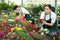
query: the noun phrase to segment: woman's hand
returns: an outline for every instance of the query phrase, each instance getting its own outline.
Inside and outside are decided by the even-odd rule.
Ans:
[[[45,21],[43,21],[43,25],[46,24],[48,23]]]
[[[54,24],[55,23],[49,23],[45,21],[43,22],[43,26],[44,24],[52,27]]]
[[[20,15],[20,19],[21,18],[25,17],[25,13],[23,13]]]

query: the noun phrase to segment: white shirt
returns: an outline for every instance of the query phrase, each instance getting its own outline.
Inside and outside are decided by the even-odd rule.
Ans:
[[[56,19],[56,14],[55,13],[51,11],[51,19],[51,23],[55,23],[55,22],[57,18]],[[46,15],[46,18],[45,16],[45,12],[42,12],[40,18],[40,19],[44,19],[44,16],[46,20],[49,20],[50,16],[50,15]]]
[[[25,8],[21,7],[21,12],[22,12],[26,14],[30,14]]]

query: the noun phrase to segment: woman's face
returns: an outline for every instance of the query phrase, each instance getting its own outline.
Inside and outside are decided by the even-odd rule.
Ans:
[[[20,7],[17,7],[16,9],[17,11],[20,10]]]
[[[45,11],[46,14],[48,14],[52,11],[51,10],[48,6],[46,6],[44,11]]]
[[[19,11],[20,13],[20,7],[17,7],[14,11],[18,13]]]

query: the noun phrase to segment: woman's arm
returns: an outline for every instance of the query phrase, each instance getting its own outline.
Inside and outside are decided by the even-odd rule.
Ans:
[[[50,22],[52,23],[43,22],[45,23],[42,23],[52,27],[54,24],[55,23]]]
[[[25,17],[25,13],[21,13],[19,16],[20,18]]]

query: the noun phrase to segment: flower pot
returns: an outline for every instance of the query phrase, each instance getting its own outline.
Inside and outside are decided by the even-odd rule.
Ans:
[[[19,38],[19,40],[26,40],[23,38]]]
[[[0,30],[3,30],[4,29],[1,25],[0,28]]]

